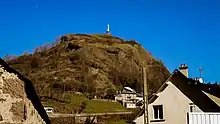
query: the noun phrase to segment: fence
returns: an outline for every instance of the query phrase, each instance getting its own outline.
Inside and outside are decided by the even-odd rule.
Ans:
[[[98,98],[92,100],[102,101],[113,102],[117,102],[115,100],[105,99],[96,99]]]
[[[188,120],[188,124],[220,124],[220,113],[206,113],[200,112],[196,113],[198,112],[192,112],[194,113],[189,113]]]

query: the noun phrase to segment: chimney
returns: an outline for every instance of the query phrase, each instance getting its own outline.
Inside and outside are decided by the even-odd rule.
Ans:
[[[186,76],[188,79],[188,68],[186,64],[181,64],[179,68],[180,72]]]

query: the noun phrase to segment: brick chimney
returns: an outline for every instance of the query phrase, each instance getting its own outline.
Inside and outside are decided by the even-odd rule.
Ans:
[[[179,68],[180,72],[186,76],[188,79],[188,68],[186,64],[181,64]]]

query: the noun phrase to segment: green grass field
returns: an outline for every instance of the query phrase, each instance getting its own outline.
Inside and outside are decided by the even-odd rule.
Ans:
[[[121,112],[128,111],[128,109],[127,109],[120,104],[121,103],[115,102],[102,101],[94,100],[88,100],[87,99],[86,104],[87,102],[86,113],[94,113],[109,112]]]
[[[54,108],[55,112],[64,113],[77,113],[75,112],[79,111],[80,107],[84,101],[86,104],[86,106],[83,112],[84,113],[94,113],[111,112],[123,112],[130,111],[127,108],[123,107],[120,103],[116,102],[105,101],[93,100],[89,100],[85,95],[81,95],[71,94],[71,98],[70,103],[62,103],[51,100],[45,101],[47,102],[42,102],[44,106],[52,106]],[[69,93],[68,95],[70,95]]]

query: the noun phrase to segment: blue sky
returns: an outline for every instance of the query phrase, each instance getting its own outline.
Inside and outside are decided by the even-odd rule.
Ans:
[[[74,33],[105,33],[105,29],[108,22],[111,26],[111,31],[113,35],[127,39],[134,39],[141,43],[141,44],[157,58],[163,61],[170,71],[172,71],[182,63],[186,63],[189,67],[189,73],[190,77],[199,76],[199,68],[202,67],[204,68],[203,76],[206,81],[220,81],[220,75],[218,74],[220,69],[220,58],[219,54],[220,38],[220,1],[218,0],[107,0],[25,0],[0,0],[0,13],[1,17],[0,22],[0,35],[1,39],[0,52],[0,56],[4,56],[5,54],[18,55],[22,54],[25,51],[31,52],[36,47],[55,40],[60,35]]]

